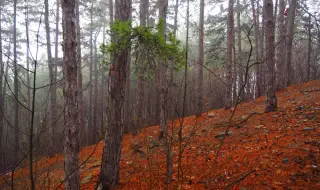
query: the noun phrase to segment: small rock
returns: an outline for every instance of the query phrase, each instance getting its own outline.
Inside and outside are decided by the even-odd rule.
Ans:
[[[272,118],[278,118],[280,116],[276,115],[272,115]]]
[[[288,158],[284,158],[282,161],[282,163],[287,164],[289,163],[289,159]]]
[[[208,114],[209,118],[214,118],[215,114],[214,113],[210,113]]]
[[[315,119],[316,115],[313,113],[309,114],[308,113],[305,117],[310,120],[311,120]]]
[[[248,190],[248,189],[243,187],[241,188],[239,189],[241,190]]]
[[[304,109],[304,106],[296,106],[296,110],[299,111]]]
[[[197,152],[197,156],[201,154],[203,152],[199,149]]]
[[[237,128],[235,129],[240,129],[242,127],[239,125],[235,127]]]
[[[306,127],[302,130],[305,131],[311,131],[316,130],[314,128],[310,127]]]

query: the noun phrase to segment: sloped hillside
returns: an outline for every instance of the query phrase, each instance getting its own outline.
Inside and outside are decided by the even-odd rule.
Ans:
[[[184,125],[183,144],[187,143],[182,159],[182,165],[184,180],[180,187],[177,181],[177,167],[178,149],[177,132],[179,125],[179,121],[172,122],[170,133],[173,137],[172,144],[172,154],[174,158],[174,169],[173,182],[169,185],[169,189],[221,189],[228,187],[235,189],[320,189],[320,81],[314,81],[303,84],[292,86],[278,93],[278,100],[279,108],[277,112],[269,113],[264,113],[265,97],[260,97],[255,101],[241,104],[236,111],[231,129],[222,146],[221,152],[216,164],[213,164],[221,138],[231,115],[232,110],[212,110],[198,118],[194,117],[188,117],[184,119]],[[158,133],[158,126],[153,126],[142,130],[140,134],[134,138],[129,134],[124,134],[121,163],[120,183],[117,189],[165,189],[165,163],[164,150],[157,139]],[[53,158],[43,158],[34,165],[38,175],[37,182],[38,189],[56,189],[63,179],[63,155],[58,155]],[[81,162],[87,161],[81,168],[81,189],[94,189],[94,185],[98,177],[103,143],[101,142],[96,146],[86,147],[80,151]],[[15,172],[15,189],[26,189],[28,182],[28,166]],[[2,188],[10,188],[6,183],[10,183],[11,173],[1,177],[0,183]]]

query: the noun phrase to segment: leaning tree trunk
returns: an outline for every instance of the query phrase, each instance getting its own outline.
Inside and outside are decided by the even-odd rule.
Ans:
[[[278,24],[278,38],[277,43],[276,64],[277,70],[276,74],[277,82],[277,89],[282,89],[284,86],[284,77],[285,69],[284,71],[285,61],[285,54],[286,50],[285,45],[285,29],[284,16],[285,4],[284,0],[279,0],[279,5]]]
[[[232,104],[232,91],[231,93],[232,87],[232,75],[233,55],[233,37],[234,31],[233,33],[234,27],[234,17],[233,8],[234,2],[233,0],[229,0],[228,9],[228,19],[227,38],[228,47],[227,54],[227,77],[226,88],[226,92],[225,109],[227,109],[231,108]]]
[[[287,25],[287,42],[286,51],[287,49],[286,62],[287,80],[287,84],[288,86],[292,84],[293,84],[294,80],[294,73],[292,62],[292,55],[293,37],[294,23],[296,11],[297,0],[291,0],[291,4],[289,8],[288,20]]]
[[[200,8],[199,27],[199,57],[198,64],[196,64],[196,72],[197,76],[196,81],[197,79],[196,92],[196,114],[200,116],[203,110],[203,74],[204,54],[204,11],[205,5],[204,0],[200,0]]]
[[[50,98],[51,114],[49,131],[51,139],[50,138],[49,152],[49,156],[53,156],[56,151],[56,144],[55,140],[56,136],[55,129],[56,131],[56,121],[57,117],[56,102],[56,85],[53,83],[55,82],[54,77],[54,67],[52,58],[50,33],[49,12],[49,4],[48,0],[45,0],[45,26],[46,32],[47,52],[47,59],[49,71],[49,79],[51,84],[50,89]]]
[[[106,130],[103,149],[101,170],[99,178],[99,187],[103,189],[111,189],[118,183],[119,177],[120,164],[121,148],[121,144],[123,131],[125,91],[126,85],[126,74],[129,55],[129,51],[127,47],[118,52],[113,57],[110,66],[109,81],[110,79],[109,93],[109,97],[108,124]],[[124,22],[128,20],[131,16],[131,12],[132,8],[131,0],[116,0],[116,11],[115,18],[120,21]],[[116,37],[115,41],[121,40]]]
[[[76,50],[77,46],[76,33],[76,24],[75,20],[76,10],[76,0],[61,0],[62,8],[62,15],[63,37],[63,74],[65,78],[64,91],[63,93],[65,102],[64,119],[64,147],[65,159],[64,163],[65,181],[65,190],[75,190],[80,189],[80,185],[79,170],[78,166],[79,158],[78,154],[79,150],[79,141],[78,137],[79,133],[78,100],[77,67],[77,54]]]
[[[266,51],[267,61],[267,74],[266,95],[266,110],[267,112],[271,112],[276,111],[277,105],[277,98],[275,92],[275,54],[274,39],[275,39],[274,35],[275,21],[273,13],[273,1],[271,0],[265,0],[264,4],[264,8],[266,36],[266,47],[267,53]]]

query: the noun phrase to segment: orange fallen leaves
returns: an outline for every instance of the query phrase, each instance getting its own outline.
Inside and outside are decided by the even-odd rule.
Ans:
[[[257,112],[262,114],[253,115],[239,126],[231,127],[232,134],[227,137],[217,160],[217,166],[209,176],[219,141],[215,136],[225,128],[218,125],[226,122],[232,113],[228,110],[213,110],[197,118],[191,116],[184,119],[185,130],[183,134],[185,138],[183,142],[189,137],[194,125],[199,125],[186,148],[182,158],[182,166],[184,174],[183,184],[178,182],[177,175],[178,144],[176,134],[173,142],[174,174],[172,183],[168,187],[172,189],[206,189],[206,183],[209,178],[211,188],[221,189],[236,180],[246,171],[254,171],[231,187],[233,189],[247,188],[262,189],[280,189],[284,188],[299,189],[320,189],[320,149],[319,144],[313,142],[320,142],[320,92],[301,93],[300,91],[311,89],[319,89],[320,81],[313,81],[303,84],[292,86],[278,93],[279,110],[274,113],[263,113],[265,97],[260,97],[255,101],[241,104],[235,114],[235,120],[245,119],[252,113]],[[134,138],[129,134],[125,134],[122,143],[122,151],[120,181],[117,189],[165,189],[165,156],[163,147],[152,141],[157,141],[158,126],[152,126],[142,130],[140,134]],[[53,158],[43,158],[37,162],[37,170],[39,174],[36,187],[43,189],[54,189],[63,178],[63,156],[59,155]],[[80,170],[82,184],[80,189],[93,189],[99,175],[103,143],[101,141],[92,157]],[[15,177],[16,187],[28,187],[28,171],[27,167],[16,171]],[[82,148],[80,155],[82,162],[92,153],[94,146]],[[133,142],[138,143],[143,154],[135,153],[131,146]],[[180,124],[178,120],[171,123],[171,131],[176,132]],[[10,175],[0,177],[0,187],[6,188],[4,179],[9,179]],[[311,126],[314,130],[304,129]],[[303,104],[303,109],[299,108],[295,108]]]

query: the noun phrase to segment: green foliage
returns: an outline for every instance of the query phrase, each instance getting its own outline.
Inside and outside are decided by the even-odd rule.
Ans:
[[[185,63],[184,57],[185,51],[182,47],[180,41],[176,39],[172,33],[169,33],[167,39],[165,32],[165,23],[162,19],[155,27],[151,27],[143,26],[132,27],[130,21],[123,22],[123,21],[116,20],[112,26],[110,32],[114,38],[114,42],[107,45],[103,44],[101,47],[101,51],[104,53],[108,53],[115,56],[123,51],[124,49],[131,48],[136,51],[137,55],[136,60],[139,60],[141,62],[145,62],[149,65],[145,65],[145,67],[153,68],[152,64],[170,64],[167,62],[173,62],[176,70],[182,68]],[[165,60],[160,62],[157,60]]]

